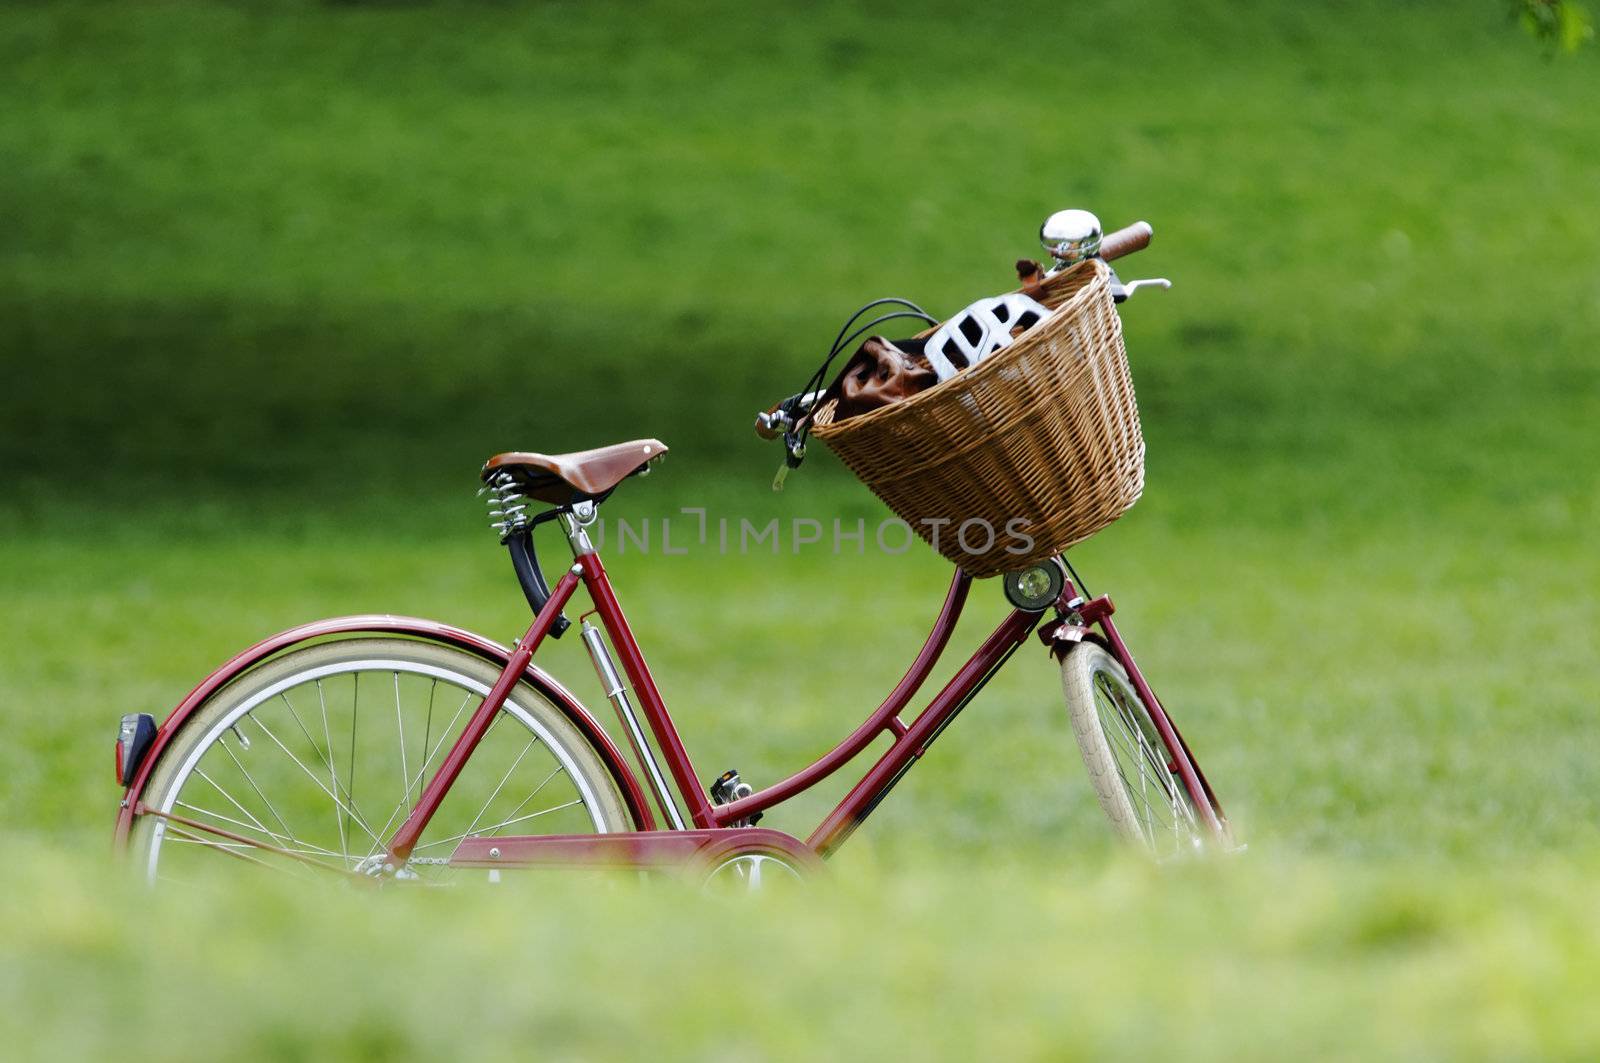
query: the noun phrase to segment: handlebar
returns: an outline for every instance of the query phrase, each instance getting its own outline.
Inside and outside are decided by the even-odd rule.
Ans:
[[[1148,222],[1138,221],[1124,228],[1105,235],[1100,242],[1099,255],[1103,260],[1110,261],[1147,248],[1153,235],[1153,229]]]
[[[767,410],[756,414],[755,430],[758,436],[766,440],[776,439],[797,422],[823,396],[821,390],[794,395],[775,404]]]
[[[766,440],[776,439],[802,416],[820,397],[820,391],[792,396],[757,414],[754,427],[758,436]],[[1148,247],[1153,236],[1153,227],[1147,222],[1141,220],[1102,236],[1097,255],[1107,262],[1135,253]],[[1117,301],[1121,302],[1139,286],[1147,285],[1170,286],[1170,281],[1132,281],[1125,287],[1117,286]]]

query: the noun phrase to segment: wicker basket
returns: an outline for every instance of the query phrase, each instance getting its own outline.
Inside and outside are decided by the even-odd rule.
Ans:
[[[1134,504],[1143,489],[1145,452],[1120,324],[1111,295],[1107,266],[1096,258],[1047,280],[1042,303],[1060,310],[1005,349],[940,384],[909,399],[832,424],[830,409],[819,410],[813,430],[912,529],[972,577],[992,576],[1044,560],[1103,529]]]

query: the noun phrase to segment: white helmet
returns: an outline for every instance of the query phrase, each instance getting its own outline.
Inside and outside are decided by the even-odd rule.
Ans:
[[[989,355],[1012,343],[1012,329],[1019,328],[1024,332],[1053,313],[1047,307],[1020,292],[976,301],[942,324],[927,340],[924,353],[941,383],[961,370],[975,365]]]

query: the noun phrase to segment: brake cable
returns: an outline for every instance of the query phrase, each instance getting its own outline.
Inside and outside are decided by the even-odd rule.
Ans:
[[[939,321],[916,304],[900,297],[885,297],[868,302],[859,308],[845,321],[827,355],[795,398],[800,399],[821,389],[836,358],[852,342],[871,329],[892,320],[914,318],[932,326],[938,325]],[[797,408],[788,412],[795,415],[784,433],[785,459],[773,481],[774,490],[781,490],[789,471],[799,466],[803,460],[811,428],[810,409],[801,414]],[[851,332],[852,327],[867,312],[877,307],[890,305],[907,308],[882,314]]]

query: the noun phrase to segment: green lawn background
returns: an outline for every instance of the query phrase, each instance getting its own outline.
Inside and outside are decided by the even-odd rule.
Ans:
[[[1593,905],[1597,836],[1596,414],[1600,412],[1600,145],[1595,54],[1549,61],[1489,4],[1132,4],[1110,6],[547,4],[38,4],[0,16],[0,593],[7,637],[0,645],[0,806],[14,861],[0,909],[0,1032],[30,1056],[72,1058],[134,1046],[183,1058],[477,1055],[594,1058],[701,1054],[1080,1057],[1169,1052],[1215,1058],[1592,1056],[1599,1038],[1584,989],[1600,969]],[[435,616],[510,642],[526,615],[471,492],[485,455],[659,435],[674,453],[607,508],[636,521],[699,505],[734,519],[878,519],[884,511],[819,448],[781,496],[766,490],[778,456],[748,433],[749,414],[800,384],[844,315],[869,297],[901,293],[943,312],[1005,287],[1040,218],[1066,204],[1156,225],[1156,243],[1123,271],[1175,279],[1124,313],[1150,453],[1147,498],[1074,556],[1093,587],[1115,593],[1127,633],[1251,843],[1220,866],[1143,869],[1108,845],[1042,653],[1019,658],[833,862],[832,883],[801,899],[733,910],[666,887],[539,878],[495,896],[307,898],[284,889],[202,899],[144,895],[107,858],[112,724],[123,711],[164,712],[215,663],[268,632],[323,615],[381,610]],[[927,550],[895,558],[815,549],[776,556],[610,556],[610,567],[704,776],[735,765],[759,785],[827,749],[894,682],[934,613],[946,574]],[[979,585],[953,651],[975,644],[1002,609],[997,587]],[[549,666],[597,706],[587,661],[564,639]],[[843,783],[772,817],[804,834]]]

